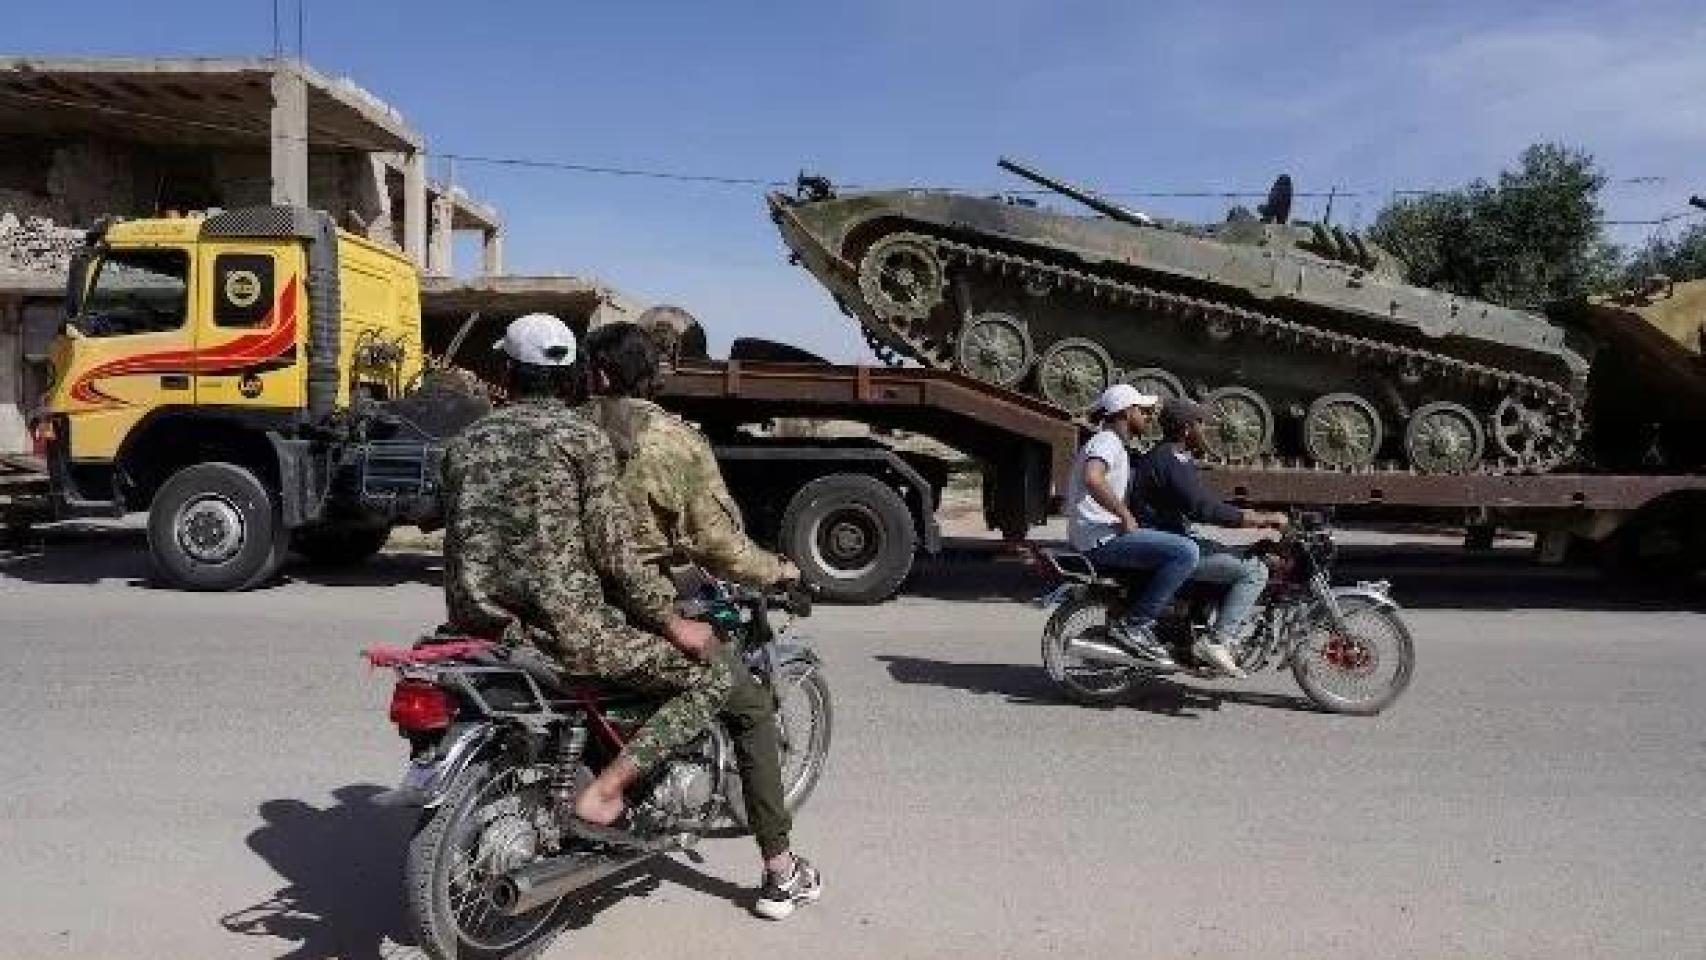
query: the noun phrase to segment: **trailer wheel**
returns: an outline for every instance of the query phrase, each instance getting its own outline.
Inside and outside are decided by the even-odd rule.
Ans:
[[[825,599],[853,603],[874,603],[892,596],[910,571],[916,548],[916,529],[909,509],[896,491],[873,477],[857,474],[833,474],[805,484],[790,501],[782,517],[780,541],[785,553],[799,566],[805,579],[818,588]]]
[[[254,588],[275,573],[283,558],[287,542],[276,500],[250,469],[229,462],[195,464],[175,472],[157,491],[151,503],[147,528],[150,556],[158,576],[174,587],[195,591],[238,591]]]
[[[383,548],[391,532],[389,526],[315,526],[292,531],[290,548],[312,564],[331,566],[355,565],[367,560]]]

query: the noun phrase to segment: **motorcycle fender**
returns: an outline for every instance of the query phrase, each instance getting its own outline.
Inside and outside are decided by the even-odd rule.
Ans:
[[[1382,581],[1380,582],[1362,582],[1352,586],[1336,586],[1330,591],[1337,602],[1352,597],[1367,600],[1379,609],[1396,610],[1400,607],[1390,595],[1390,586]]]
[[[792,643],[770,643],[763,648],[762,655],[767,661],[768,672],[774,676],[785,665],[796,662],[801,663],[813,670],[821,668],[823,662],[812,649],[804,644]]]
[[[430,809],[438,805],[461,772],[478,756],[497,734],[498,727],[490,722],[456,725],[448,732],[434,758],[426,761],[411,760],[398,787],[384,792],[373,798],[376,804],[384,806],[414,807]]]
[[[1070,580],[1062,583],[1047,593],[1036,598],[1031,602],[1033,606],[1045,610],[1055,607],[1081,594],[1085,588],[1084,584]]]

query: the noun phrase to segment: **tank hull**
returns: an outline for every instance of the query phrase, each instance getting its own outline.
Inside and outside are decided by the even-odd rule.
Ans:
[[[1227,433],[1211,446],[1220,459],[1244,462],[1279,459],[1355,470],[1399,463],[1429,472],[1550,469],[1568,460],[1580,430],[1578,413],[1588,362],[1543,317],[1404,284],[1380,253],[1336,230],[1247,222],[1205,227],[1137,224],[1063,214],[1026,204],[917,189],[807,200],[771,195],[772,216],[795,256],[861,324],[880,355],[963,372],[1021,389],[1079,413],[1105,384],[1118,380],[1210,401]],[[1313,237],[1332,257],[1305,250]]]

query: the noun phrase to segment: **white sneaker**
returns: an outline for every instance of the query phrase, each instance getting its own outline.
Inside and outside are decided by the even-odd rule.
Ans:
[[[754,908],[758,915],[767,919],[780,920],[788,917],[800,906],[816,902],[822,895],[822,883],[820,873],[804,858],[795,856],[793,870],[787,879],[779,880],[767,872],[763,885]]]
[[[1246,679],[1248,675],[1237,663],[1228,649],[1222,644],[1205,638],[1196,640],[1192,647],[1192,653],[1199,660],[1210,664],[1226,676],[1235,679]]]

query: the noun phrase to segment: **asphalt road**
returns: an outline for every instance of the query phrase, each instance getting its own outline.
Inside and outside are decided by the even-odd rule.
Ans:
[[[764,924],[744,912],[757,867],[747,840],[708,841],[699,864],[679,858],[599,890],[550,957],[953,957],[1668,958],[1706,955],[1706,624],[1700,597],[1653,601],[1612,595],[1594,579],[1434,548],[1362,557],[1365,570],[1388,570],[1411,614],[1421,653],[1415,686],[1390,713],[1370,720],[1311,713],[1285,675],[1229,686],[1159,685],[1123,708],[1092,710],[1060,703],[1036,663],[1041,613],[1013,601],[1036,587],[1020,565],[961,560],[920,571],[910,597],[875,608],[824,609],[808,623],[834,684],[837,724],[830,772],[797,826],[797,845],[825,869],[827,898],[784,924]],[[193,596],[150,589],[134,536],[0,554],[0,772],[0,954],[9,957],[376,957],[402,929],[398,874],[410,817],[369,802],[400,771],[403,747],[382,716],[391,682],[356,659],[364,644],[405,641],[440,613],[434,562],[395,556],[343,577],[296,569],[292,582],[246,595]]]

